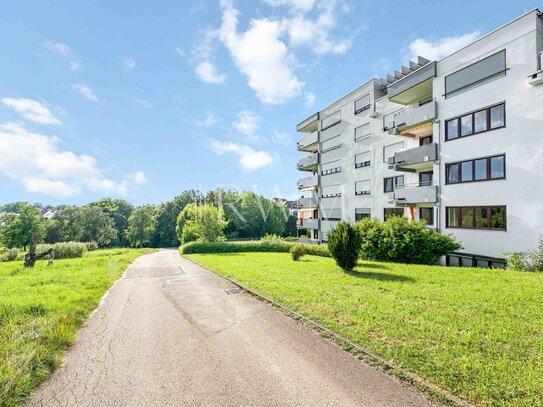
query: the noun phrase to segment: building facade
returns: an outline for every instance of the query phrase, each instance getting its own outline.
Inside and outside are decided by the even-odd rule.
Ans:
[[[384,79],[372,79],[297,125],[301,138],[297,145],[299,151],[307,153],[298,162],[298,169],[307,174],[297,182],[302,195],[298,203],[300,233],[315,242],[325,242],[329,231],[341,220],[353,222],[364,217],[376,217],[381,220],[394,215],[416,220],[423,219],[440,233],[455,235],[463,247],[458,253],[443,260],[448,264],[487,267],[499,266],[505,252],[534,249],[543,233],[543,16],[539,10],[533,10],[439,61],[430,61],[420,57]]]

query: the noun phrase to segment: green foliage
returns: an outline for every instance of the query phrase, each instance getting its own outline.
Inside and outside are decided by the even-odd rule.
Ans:
[[[66,259],[79,258],[84,257],[87,253],[87,247],[86,243],[78,242],[61,242],[53,244],[43,244],[37,245],[36,250],[37,253],[47,252],[51,247],[54,251],[54,259]]]
[[[96,242],[100,247],[109,247],[117,238],[117,231],[114,222],[111,217],[108,216],[101,207],[93,206],[87,206],[78,209],[71,220],[76,224],[81,233],[78,239],[74,239],[74,240],[83,242],[92,241]]]
[[[265,234],[261,239],[261,241],[267,242],[265,241],[272,242],[282,241],[286,240],[282,237],[278,235],[274,234]]]
[[[361,244],[360,236],[356,229],[347,222],[343,221],[328,233],[328,248],[337,265],[344,271],[351,271],[356,266],[359,255]]]
[[[180,247],[180,252],[182,255],[194,253],[230,253],[253,252],[277,252],[288,253],[296,243],[284,241],[269,241],[263,241],[229,242],[194,242],[188,243]],[[311,255],[325,257],[330,257],[330,254],[325,246],[312,245],[308,244],[304,246],[305,255]]]
[[[66,226],[65,221],[57,218],[50,219],[46,223],[46,229],[44,241],[47,243],[51,244],[59,242],[66,241],[67,237]]]
[[[153,236],[155,229],[155,207],[148,205],[134,209],[128,220],[128,229],[126,235],[128,241],[132,247],[137,247],[141,248],[147,246],[150,242]]]
[[[0,261],[2,262],[6,262],[19,260],[23,258],[23,255],[18,248],[12,248],[7,250],[3,253],[0,253]]]
[[[303,257],[305,253],[305,249],[303,244],[295,244],[290,248],[289,252],[293,261],[298,261]]]
[[[41,242],[45,234],[45,220],[41,218],[39,210],[32,206],[24,204],[18,208],[18,214],[8,213],[3,219],[4,225],[0,230],[0,239],[5,246],[9,248],[18,248],[23,247],[26,251],[26,247],[32,242],[34,236],[37,242]]]
[[[98,249],[98,244],[95,242],[85,242],[86,247],[88,252],[93,251],[94,251]]]
[[[125,200],[119,199],[104,198],[89,204],[88,207],[94,207],[101,208],[105,214],[113,220],[113,225],[116,231],[116,237],[112,239],[111,244],[115,246],[126,246],[130,243],[128,239],[127,232],[129,224],[129,219],[134,209],[133,205]]]
[[[164,203],[157,207],[155,229],[152,241],[153,246],[158,247],[178,247],[180,242],[176,232],[176,226],[179,215],[184,208],[190,203],[195,203],[199,197],[199,193],[195,190],[188,190],[177,196],[172,200]]]
[[[507,262],[507,268],[513,270],[521,271],[538,272],[543,272],[543,239],[540,239],[538,246],[536,250],[527,251],[523,252],[511,252],[505,254]]]
[[[375,218],[371,219],[366,218],[356,223],[355,227],[361,239],[360,255],[364,259],[378,261],[419,264],[438,264],[441,256],[445,256],[459,249],[461,245],[451,236],[443,235],[432,230],[424,228],[425,222],[411,222],[402,217],[393,217],[382,223]]]
[[[188,243],[197,241],[200,237],[199,231],[199,227],[197,225],[189,223],[190,224],[185,224],[185,225],[182,232],[182,244],[186,244]]]
[[[296,237],[298,232],[297,225],[297,218],[296,216],[290,215],[287,219],[282,235],[282,236],[287,237]]]
[[[224,240],[224,230],[228,223],[224,219],[224,214],[222,209],[209,204],[202,205],[188,204],[179,215],[176,229],[179,240],[183,242],[188,241],[193,241],[196,236],[198,241],[213,242]],[[184,230],[188,226],[187,235],[184,239]]]

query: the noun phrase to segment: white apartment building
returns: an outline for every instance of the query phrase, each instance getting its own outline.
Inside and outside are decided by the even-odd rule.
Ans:
[[[440,233],[455,235],[462,245],[461,250],[443,261],[450,265],[495,267],[503,264],[504,252],[535,249],[543,230],[543,15],[537,8],[439,61],[420,58],[383,79],[372,79],[297,125],[302,137],[297,145],[299,151],[309,153],[298,161],[298,169],[308,174],[297,182],[302,196],[299,202],[299,229],[315,242],[325,242],[329,231],[341,220],[353,222],[364,217],[376,217],[382,221],[393,214],[416,220],[423,219]]]

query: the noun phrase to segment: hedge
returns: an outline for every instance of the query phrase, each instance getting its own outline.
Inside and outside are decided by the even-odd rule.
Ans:
[[[55,249],[54,250],[54,258],[57,259],[80,258],[85,256],[87,252],[87,247],[86,243],[78,242],[60,242],[62,243],[48,244],[41,244],[37,245],[36,249],[36,253],[40,253],[45,252],[51,248]]]
[[[246,242],[191,242],[181,246],[180,251],[180,255],[200,253],[229,253],[252,252],[279,252],[288,253],[296,243],[284,241],[250,241]],[[304,254],[325,257],[330,257],[330,253],[325,245],[318,245],[304,244]]]

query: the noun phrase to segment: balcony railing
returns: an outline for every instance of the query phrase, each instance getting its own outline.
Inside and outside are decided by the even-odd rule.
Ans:
[[[437,115],[437,102],[433,100],[429,102],[421,105],[415,106],[388,114],[383,117],[383,130],[387,130],[391,133],[398,132],[412,127],[431,120],[435,119]]]
[[[395,152],[393,157],[389,158],[389,168],[399,171],[407,169],[416,169],[422,166],[426,163],[432,163],[438,159],[438,147],[436,143],[430,143],[424,145]]]
[[[318,155],[319,154],[315,153],[308,156],[304,157],[298,161],[297,167],[299,170],[310,171],[316,170],[318,162]]]
[[[313,176],[306,177],[299,180],[297,184],[299,190],[306,189],[316,188],[316,187],[318,183],[318,179],[317,175],[313,175]]]
[[[298,209],[313,209],[318,208],[318,203],[317,199],[313,197],[308,197],[310,198],[300,198],[298,201]]]
[[[318,219],[308,218],[300,218],[302,219],[298,219],[297,227],[300,229],[318,229],[319,227]]]
[[[318,149],[318,131],[315,131],[302,139],[297,143],[297,147],[299,151],[305,151],[316,152]]]
[[[424,182],[420,183],[406,184],[403,186],[398,186],[393,193],[393,199],[398,204],[433,203],[437,202],[437,193],[438,187],[431,182]]]
[[[388,86],[388,96],[391,101],[397,103],[408,104],[415,100],[420,100],[420,98],[432,93],[432,83],[433,79],[436,75],[436,62],[433,61],[393,83]]]

